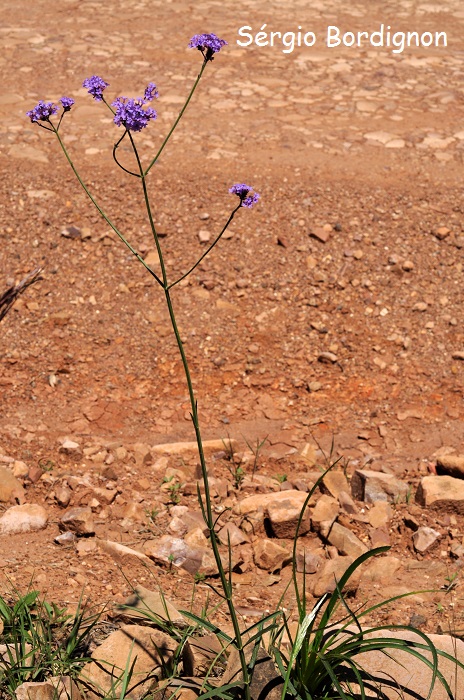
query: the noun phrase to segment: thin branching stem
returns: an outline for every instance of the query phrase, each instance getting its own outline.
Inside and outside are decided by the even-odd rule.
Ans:
[[[202,65],[201,69],[189,94],[186,101],[183,106],[172,126],[156,154],[143,174],[146,176],[157,161],[172,135],[184,113],[196,89],[201,78],[207,63],[208,63],[208,59],[205,58]]]
[[[242,203],[240,202],[230,215],[225,225],[213,242],[190,269],[174,282],[169,285],[168,289],[170,289],[182,281],[192,273],[201,262],[209,253],[215,246],[219,241],[225,232],[232,221],[236,213],[241,207]]]
[[[235,636],[235,642],[240,658],[244,684],[246,700],[250,698],[249,686],[250,682],[243,641],[237,614],[233,603],[231,579],[228,580],[220,554],[215,529],[215,519],[213,513],[211,496],[205,456],[199,423],[198,407],[188,363],[173,307],[163,254],[153,217],[151,205],[146,184],[147,171],[144,173],[141,161],[132,135],[129,131],[129,136],[136,160],[139,168],[147,213],[159,258],[166,302],[172,327],[180,355],[188,390],[191,409],[191,418],[195,433],[205,493],[202,501],[206,524],[208,528],[213,553],[219,574],[221,585],[231,618]],[[234,215],[240,205],[233,211]],[[198,78],[204,69],[204,65]],[[193,90],[188,98],[193,94]]]
[[[131,252],[156,280],[163,287],[163,283],[159,277],[145,262],[139,253],[136,251],[106,214],[95,199],[82,179],[73,162],[61,138],[56,129],[53,129],[59,142],[61,148],[79,183],[99,213],[111,228]]]
[[[141,177],[139,173],[135,173],[131,171],[121,164],[116,156],[116,152],[118,148],[122,141],[129,132],[126,128],[121,138],[114,144],[113,149],[112,156],[113,154],[113,159],[120,169],[132,176],[139,178]]]

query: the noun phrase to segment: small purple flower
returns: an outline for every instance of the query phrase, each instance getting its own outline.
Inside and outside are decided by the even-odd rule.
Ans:
[[[88,78],[83,81],[83,87],[87,88],[89,93],[93,96],[96,101],[103,101],[103,92],[109,84],[100,77],[95,75],[89,78]]]
[[[58,107],[51,102],[47,102],[40,100],[36,106],[31,110],[25,113],[31,120],[31,122],[50,121],[50,117],[58,112]]]
[[[254,192],[252,187],[242,183],[233,185],[229,190],[230,193],[235,194],[239,197],[241,202],[241,206],[249,208],[252,208],[254,204],[256,204],[260,198],[260,196],[258,193]]]
[[[64,96],[65,97],[60,98],[60,101],[62,105],[64,112],[70,111],[71,107],[75,104],[75,100],[72,98]]]
[[[197,34],[192,37],[189,43],[189,48],[198,48],[202,53],[206,60],[213,60],[213,54],[219,52],[222,47],[229,43],[222,39],[213,33],[209,34]]]
[[[149,107],[144,110],[145,100],[140,98],[136,99],[123,97],[119,97],[111,104],[116,110],[114,118],[114,123],[118,126],[122,125],[129,131],[139,132],[146,127],[149,121],[157,118],[157,114],[155,110]]]
[[[144,99],[147,103],[151,101],[155,98],[159,98],[159,94],[155,84],[151,81],[146,88],[144,94]]]

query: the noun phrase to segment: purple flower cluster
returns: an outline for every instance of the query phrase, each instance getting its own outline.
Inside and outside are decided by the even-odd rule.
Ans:
[[[151,101],[155,98],[159,98],[159,94],[155,84],[151,81],[146,88],[144,94],[144,99],[147,103]]]
[[[207,60],[213,60],[213,54],[219,52],[222,47],[229,43],[222,39],[213,33],[210,34],[199,34],[192,37],[189,43],[189,48],[198,48]]]
[[[96,101],[103,101],[103,92],[109,84],[100,77],[95,75],[89,78],[88,78],[83,81],[83,87],[88,88],[88,93],[92,95]]]
[[[230,193],[235,194],[239,197],[241,202],[241,206],[249,208],[252,208],[254,204],[256,204],[260,198],[260,196],[258,193],[254,192],[252,187],[242,183],[243,184],[234,184],[229,190]]]
[[[111,104],[116,110],[114,118],[114,123],[118,126],[122,125],[129,131],[139,132],[148,125],[149,121],[157,118],[157,114],[155,110],[149,107],[144,109],[146,101],[141,98],[134,99],[123,97],[119,97]]]
[[[118,126],[122,125],[129,131],[139,132],[148,125],[149,121],[157,118],[157,113],[153,108],[149,107],[144,108],[146,104],[159,96],[158,90],[152,81],[147,86],[144,92],[144,97],[133,98],[119,97],[111,104],[115,109],[114,123]]]
[[[51,102],[47,102],[40,100],[36,106],[31,110],[25,113],[30,118],[31,122],[50,121],[50,117],[58,112],[58,107]]]
[[[75,100],[72,98],[64,96],[65,97],[60,98],[60,101],[62,105],[64,112],[70,111],[71,107],[75,104]]]

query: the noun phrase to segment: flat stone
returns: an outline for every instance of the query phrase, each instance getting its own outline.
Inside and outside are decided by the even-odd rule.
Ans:
[[[339,504],[338,499],[327,495],[322,495],[317,502],[310,514],[312,529],[325,538],[328,536],[330,529],[338,516],[339,512]]]
[[[249,537],[236,525],[230,521],[219,530],[218,535],[219,539],[221,543],[227,546],[230,541],[231,547],[250,542]]]
[[[60,519],[60,528],[74,532],[78,535],[90,535],[94,534],[95,530],[92,511],[90,507],[77,507],[67,510]]]
[[[56,502],[62,507],[66,508],[69,504],[71,500],[72,495],[72,491],[68,487],[61,484],[59,484],[55,487],[54,491]]]
[[[49,162],[48,158],[45,153],[41,150],[28,145],[22,144],[15,144],[10,148],[8,153],[10,157],[32,161],[46,164]]]
[[[332,527],[328,536],[329,543],[336,547],[340,554],[350,556],[356,558],[368,551],[368,548],[352,531],[336,522],[335,522]]]
[[[26,478],[29,473],[29,468],[24,462],[19,460],[14,460],[12,467],[12,471],[13,475],[17,478]]]
[[[388,144],[388,143],[398,139],[397,135],[393,134],[389,132],[379,131],[374,132],[368,132],[363,135],[366,140],[370,141],[374,141],[384,145]]]
[[[382,690],[383,696],[389,700],[396,700],[400,697],[405,700],[449,700],[449,696],[437,677],[431,696],[429,693],[432,677],[431,669],[411,654],[394,649],[386,649],[387,654],[381,651],[371,651],[364,654],[359,658],[364,670]],[[438,655],[438,668],[446,680],[456,700],[464,697],[464,673],[453,661]],[[436,649],[446,653],[464,663],[464,642],[448,635],[426,634]],[[424,644],[424,640],[415,633],[404,630],[387,630],[365,635],[365,639],[386,637],[400,639]],[[431,662],[432,658],[430,653],[423,649],[417,650]]]
[[[59,676],[57,677],[52,677],[43,682],[26,682],[17,687],[15,693],[17,700],[82,700],[82,696],[75,682],[69,676]]]
[[[295,516],[297,520],[308,495],[300,491],[295,490],[291,491],[282,491],[264,494],[257,494],[246,498],[234,505],[233,512],[238,515],[242,515],[251,524],[254,529],[262,529],[265,518],[269,518],[269,505],[271,509],[274,519],[274,526],[271,522],[271,526],[275,534],[275,528],[280,532],[293,532],[289,537],[293,537],[296,525]],[[308,519],[304,518],[303,525],[307,532],[309,527],[309,514]]]
[[[393,512],[391,507],[388,502],[384,501],[376,501],[372,507],[368,512],[369,524],[374,528],[379,528],[387,526],[391,520],[393,516]]]
[[[111,504],[118,495],[118,489],[112,489],[96,487],[92,488],[94,495],[100,503],[107,505]]]
[[[320,554],[312,550],[299,547],[296,553],[296,568],[299,573],[312,574],[316,573],[324,561],[323,550],[319,549]]]
[[[377,556],[370,559],[362,573],[362,581],[370,581],[375,583],[390,584],[396,579],[395,574],[401,567],[401,562],[398,558],[391,556]]]
[[[260,539],[254,546],[254,559],[256,564],[260,569],[264,569],[272,573],[279,570],[292,559],[292,554],[291,550],[287,549],[268,539]]]
[[[103,540],[97,539],[96,543],[101,550],[111,556],[116,561],[120,564],[138,561],[142,561],[149,562],[149,557],[145,554],[120,543],[107,540]]]
[[[153,446],[150,450],[156,455],[173,455],[196,454],[198,451],[198,447],[196,442],[180,442],[176,443],[169,443]],[[221,451],[225,449],[225,444],[227,449],[231,448],[235,453],[240,448],[237,440],[214,440],[205,440],[203,443],[203,448],[206,453]]]
[[[431,549],[436,543],[442,534],[430,527],[419,527],[412,537],[415,550],[420,553],[423,553]]]
[[[393,475],[375,471],[357,469],[354,473],[351,482],[352,495],[355,500],[365,501],[367,503],[373,503],[377,501],[384,501],[397,502],[406,500],[409,489],[407,484],[397,479]]]
[[[193,575],[199,572],[205,555],[207,550],[190,546],[183,539],[172,537],[168,535],[164,535],[156,540],[150,540],[144,543],[143,550],[145,554],[159,564],[169,567],[181,567]]]
[[[347,478],[342,471],[336,471],[332,469],[324,476],[320,490],[336,499],[341,492],[350,493],[350,489]]]
[[[338,499],[340,506],[341,511],[346,514],[351,515],[358,514],[359,510],[349,493],[342,491],[338,494]]]
[[[323,243],[327,243],[330,237],[331,233],[331,227],[328,229],[324,227],[316,227],[309,231],[309,236]]]
[[[100,691],[110,696],[116,683],[116,696],[118,696],[117,681],[127,668],[132,668],[132,675],[127,690],[123,696],[128,700],[140,700],[156,682],[164,677],[163,666],[171,663],[178,644],[173,638],[163,632],[152,627],[136,625],[127,625],[112,633],[91,654],[93,661],[87,663],[81,671],[79,678],[84,682],[94,684]],[[86,695],[92,700],[98,696],[91,692]]]
[[[25,501],[25,492],[22,484],[18,481],[10,470],[4,467],[0,467],[0,502],[5,503],[12,503],[23,504]]]
[[[186,643],[186,650],[187,654],[184,657],[184,673],[190,677],[203,678],[210,673],[212,665],[217,664],[220,668],[226,661],[227,652],[222,653],[224,648],[216,635],[212,634],[206,634],[198,637],[190,636]]]
[[[390,536],[388,528],[384,525],[383,527],[373,528],[370,529],[369,534],[372,549],[383,546],[390,546],[391,544]]]
[[[62,443],[58,450],[60,453],[79,458],[82,454],[82,449],[80,445],[76,442],[69,439],[65,439]]]
[[[296,533],[304,501],[301,497],[307,495],[298,491],[290,491],[286,490],[272,496],[283,495],[286,497],[278,500],[274,499],[270,500],[267,506],[268,519],[270,524],[270,528],[273,536],[282,539],[288,538],[293,539]],[[309,509],[306,508],[299,526],[298,535],[301,536],[310,531],[310,522]],[[295,498],[294,493],[299,495]]]
[[[54,538],[55,543],[63,546],[66,545],[70,545],[74,543],[77,539],[75,533],[69,531],[65,531]]]
[[[4,513],[0,519],[0,532],[2,535],[24,533],[36,531],[44,529],[47,525],[48,519],[47,511],[41,506],[36,504],[23,504],[25,505],[14,506],[10,508]]]
[[[354,558],[349,556],[342,556],[335,559],[327,560],[315,575],[313,594],[316,597],[320,597],[326,593],[332,593],[336,588],[336,581],[339,581],[342,576],[350,565],[354,562]],[[346,592],[355,593],[359,585],[361,574],[359,567],[347,582],[343,590]]]
[[[152,620],[155,626],[160,619],[181,628],[187,626],[186,620],[168,598],[156,591],[152,591],[140,585],[134,589],[134,593],[130,595],[118,609],[124,617],[142,620],[148,623]]]
[[[436,468],[437,475],[446,475],[458,478],[464,479],[464,456],[445,455],[438,458],[437,457]]]
[[[460,514],[464,514],[464,480],[455,478],[450,476],[427,476],[422,478],[416,493],[416,501],[421,505],[436,510],[440,510],[446,513],[454,512]]]

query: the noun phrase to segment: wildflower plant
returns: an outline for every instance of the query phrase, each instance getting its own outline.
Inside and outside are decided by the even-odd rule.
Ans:
[[[145,168],[134,136],[151,124],[158,116],[151,104],[159,95],[155,82],[147,85],[142,96],[134,98],[118,96],[111,102],[105,97],[110,84],[100,76],[94,75],[84,80],[83,85],[96,102],[102,102],[111,113],[116,126],[124,130],[113,148],[113,157],[116,164],[125,172],[139,181],[142,189],[147,217],[158,255],[160,272],[155,272],[144,260],[120,229],[98,203],[81,177],[61,137],[62,121],[75,103],[72,97],[61,97],[59,105],[42,100],[26,114],[38,126],[53,133],[81,186],[100,214],[125,245],[154,278],[163,292],[184,370],[190,401],[191,418],[195,432],[204,485],[204,497],[199,496],[200,505],[210,535],[211,545],[218,568],[222,590],[221,595],[227,602],[235,634],[234,642],[239,652],[245,688],[249,688],[249,675],[238,617],[232,601],[232,583],[223,566],[215,533],[216,519],[213,513],[198,415],[198,406],[187,359],[177,322],[171,297],[171,290],[180,282],[188,277],[217,244],[233,220],[239,209],[253,207],[260,197],[252,187],[243,183],[232,185],[229,192],[238,198],[222,228],[207,249],[185,272],[175,279],[171,279],[165,261],[159,236],[155,226],[153,211],[148,192],[147,179],[152,167],[156,164],[187,108],[207,66],[227,43],[214,34],[202,34],[193,36],[188,47],[198,49],[203,57],[201,68],[185,103],[157,152]],[[118,150],[125,139],[129,141],[136,165],[132,171],[122,165],[118,158]]]
[[[152,168],[156,164],[183,116],[207,67],[228,43],[214,34],[197,34],[190,40],[189,47],[198,49],[202,56],[202,65],[183,106],[155,155],[143,166],[137,143],[137,134],[150,126],[158,115],[152,104],[159,94],[155,83],[150,82],[139,97],[116,96],[111,102],[106,96],[110,84],[100,76],[94,75],[84,80],[83,85],[96,102],[102,102],[111,114],[116,127],[121,130],[113,147],[113,159],[120,169],[137,180],[142,190],[145,210],[159,259],[159,271],[152,269],[100,205],[80,175],[61,137],[63,119],[73,108],[76,100],[65,95],[57,103],[41,100],[27,114],[33,124],[53,134],[81,186],[104,220],[154,279],[164,297],[184,371],[190,402],[190,413],[196,439],[204,489],[204,495],[198,490],[198,499],[210,537],[210,541],[219,575],[220,587],[213,589],[227,605],[233,628],[233,638],[206,619],[188,611],[181,611],[193,624],[216,635],[226,649],[233,646],[238,652],[241,670],[240,678],[222,686],[202,686],[200,698],[241,698],[251,700],[251,679],[260,646],[266,636],[270,637],[268,649],[282,678],[282,700],[293,698],[300,700],[352,700],[366,697],[362,675],[354,658],[365,652],[375,650],[400,650],[408,652],[432,670],[431,696],[435,679],[439,679],[449,698],[453,697],[446,681],[438,670],[438,655],[452,658],[443,652],[437,652],[425,634],[417,632],[421,641],[409,644],[395,638],[367,639],[356,614],[350,609],[343,593],[344,587],[357,568],[375,554],[383,552],[385,548],[369,552],[357,559],[340,579],[333,594],[320,600],[312,611],[307,612],[305,588],[299,590],[296,574],[296,543],[304,512],[314,491],[323,480],[323,473],[309,493],[301,513],[294,541],[293,560],[293,581],[297,603],[298,627],[296,635],[292,635],[286,617],[280,607],[242,632],[233,599],[231,553],[230,545],[228,572],[222,561],[215,531],[218,517],[214,516],[199,421],[198,406],[186,354],[177,322],[171,295],[173,288],[188,277],[219,242],[241,208],[252,209],[261,197],[249,184],[235,183],[228,192],[238,198],[213,241],[199,257],[181,274],[173,278],[166,264],[147,187],[147,179]],[[133,156],[133,170],[119,162],[118,152],[124,139],[128,142]],[[119,696],[123,697],[133,669],[128,666],[123,673]],[[341,607],[343,617],[334,622],[334,612]],[[402,595],[367,609],[364,615]],[[73,638],[72,649],[82,640],[76,632]],[[173,485],[172,500],[178,497],[177,486]],[[236,472],[237,487],[244,473]],[[290,642],[289,649],[283,642],[285,633]],[[383,631],[385,627],[376,627],[370,632]],[[255,459],[262,445],[257,443]],[[430,651],[431,661],[423,655]],[[361,690],[352,692],[352,684]],[[356,626],[353,633],[349,624]]]

